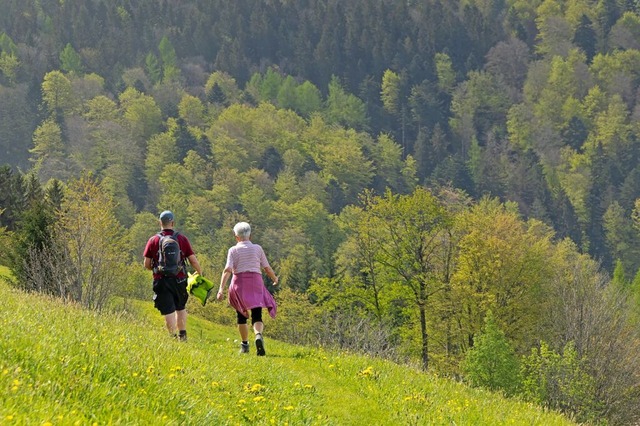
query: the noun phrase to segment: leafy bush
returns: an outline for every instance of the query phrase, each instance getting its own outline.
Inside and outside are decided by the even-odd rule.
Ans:
[[[507,395],[514,395],[518,389],[519,379],[519,362],[511,346],[504,333],[497,324],[493,313],[489,311],[485,319],[485,325],[481,334],[476,338],[474,346],[470,349],[461,365],[462,370],[466,378],[472,385],[485,387],[492,390],[501,390]]]
[[[372,318],[360,314],[354,309],[344,310],[344,308],[315,305],[309,302],[307,295],[295,292],[288,288],[283,288],[278,294],[278,317],[273,326],[273,335],[279,339],[298,344],[318,345],[329,348],[335,348],[393,359],[396,359],[395,345],[391,337],[391,330]]]
[[[587,372],[585,359],[579,356],[572,342],[565,345],[562,354],[556,353],[543,341],[538,348],[534,348],[529,356],[524,358],[522,367],[523,385],[523,394],[526,399],[553,409],[559,409],[566,413],[573,413],[580,421],[593,421],[597,416],[598,409],[595,397],[595,379]]]

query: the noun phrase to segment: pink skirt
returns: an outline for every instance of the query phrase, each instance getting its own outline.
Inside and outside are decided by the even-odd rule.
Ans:
[[[264,284],[262,278],[262,274],[251,272],[241,272],[243,273],[234,274],[228,292],[230,305],[239,312],[248,317],[251,309],[259,307],[267,308],[270,316],[275,319],[277,308],[276,302]]]

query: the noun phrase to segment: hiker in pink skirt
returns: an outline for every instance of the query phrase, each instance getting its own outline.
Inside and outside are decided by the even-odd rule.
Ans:
[[[277,307],[276,302],[264,284],[262,277],[262,269],[276,286],[278,279],[268,262],[262,247],[250,241],[251,227],[247,222],[239,222],[233,228],[237,244],[228,250],[226,265],[221,277],[220,287],[217,296],[218,301],[223,298],[224,289],[229,278],[233,275],[229,289],[228,296],[229,303],[237,312],[237,319],[238,329],[242,340],[240,353],[249,353],[247,321],[250,315],[255,335],[255,343],[258,356],[265,356],[264,340],[262,334],[264,326],[262,319],[262,308],[267,308],[271,317],[275,319]]]

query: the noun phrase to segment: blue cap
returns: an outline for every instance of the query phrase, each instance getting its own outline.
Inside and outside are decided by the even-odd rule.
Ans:
[[[174,216],[172,212],[168,210],[164,210],[160,215],[159,218],[162,223],[167,223],[173,221],[174,221]]]

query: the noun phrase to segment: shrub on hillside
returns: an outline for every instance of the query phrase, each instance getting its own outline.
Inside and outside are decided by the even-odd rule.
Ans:
[[[567,343],[562,353],[555,352],[543,341],[538,348],[534,348],[529,356],[524,358],[522,367],[523,385],[523,394],[525,398],[539,404],[568,413],[572,413],[581,421],[593,421],[600,417],[595,395],[596,382],[587,371],[586,359],[580,357],[577,352],[573,343]]]
[[[482,332],[475,340],[475,345],[470,349],[461,365],[465,377],[472,385],[485,387],[492,390],[501,390],[507,395],[513,395],[517,392],[519,383],[519,363],[514,351],[504,333],[497,324],[491,311],[489,311],[485,319],[485,325]]]

